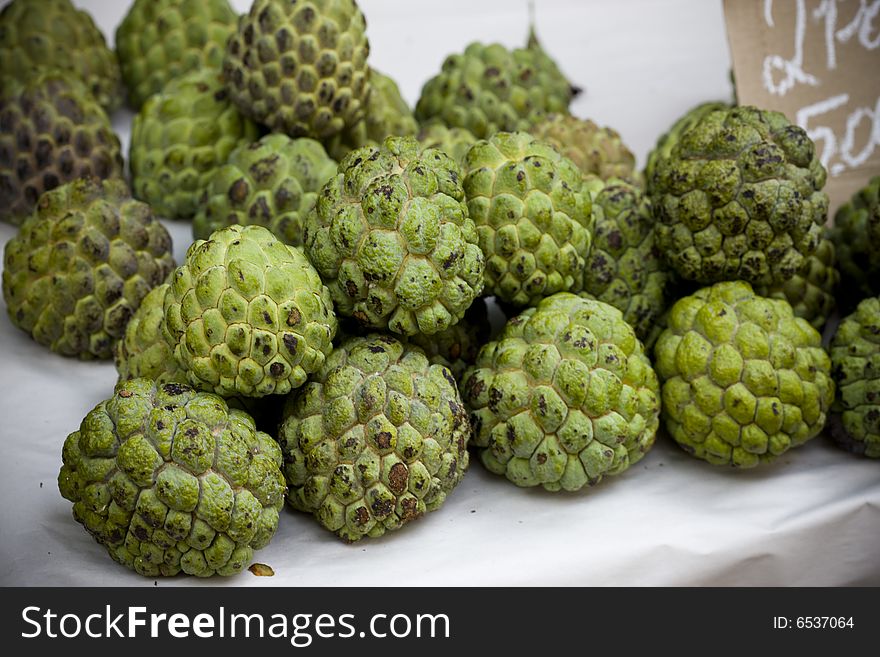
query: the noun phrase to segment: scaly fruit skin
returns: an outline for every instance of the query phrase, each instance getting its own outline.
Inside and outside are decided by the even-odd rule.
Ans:
[[[582,298],[570,293],[560,293],[547,298],[510,320],[498,339],[481,348],[476,364],[465,373],[462,388],[464,402],[471,410],[475,446],[485,467],[522,487],[542,485],[548,491],[573,491],[598,483],[604,476],[618,474],[642,458],[654,443],[659,420],[659,384],[648,359],[634,333],[617,309],[598,301]]]
[[[639,188],[621,180],[612,179],[606,184],[593,176],[585,182],[592,196],[592,204],[595,221],[593,245],[585,264],[583,289],[584,293],[620,309],[625,320],[634,328],[639,339],[644,341],[648,337],[667,306],[669,289],[671,285],[670,276],[655,245],[654,224],[650,201]]]
[[[115,55],[107,46],[103,35],[87,12],[78,9],[68,0],[13,0],[0,13],[0,77],[29,81],[38,69],[58,70],[81,81],[106,112],[111,112],[121,105],[124,93],[118,63]]]
[[[78,80],[60,71],[48,71],[23,84],[8,80],[0,100],[0,220],[18,225],[32,213],[41,194],[62,184],[83,177],[92,176],[103,179],[123,177],[123,162],[120,143],[105,112]]]
[[[329,138],[361,120],[370,90],[370,72],[367,63],[369,45],[365,32],[365,19],[354,0],[307,0],[296,3],[279,0],[254,0],[249,13],[240,17],[237,29],[228,42],[223,63],[223,69],[232,99],[244,114],[278,132],[284,132],[292,137]]]
[[[270,134],[253,143],[239,146],[212,176],[193,222],[194,239],[208,239],[212,232],[229,225],[261,225],[272,231],[278,239],[292,246],[301,246],[303,242],[303,223],[307,214],[314,208],[318,192],[336,173],[338,163],[329,157],[320,143],[308,138],[293,139],[281,134]]]
[[[32,336],[35,341],[62,355],[90,359],[106,359],[112,356],[115,342],[123,337],[127,323],[150,290],[164,281],[174,265],[169,234],[146,205],[131,198],[124,182],[119,180],[80,179],[47,192],[40,198],[35,211],[5,247],[3,279],[3,292],[11,322]]]
[[[226,42],[236,28],[237,16],[226,0],[135,0],[116,31],[115,42],[123,79],[128,90],[128,102],[135,111],[152,95],[159,92],[172,80],[192,71],[221,68]]]
[[[370,75],[371,91],[368,98],[364,118],[328,140],[326,149],[336,160],[341,160],[351,151],[365,146],[381,144],[387,136],[414,136],[419,128],[412,111],[400,93],[397,83],[390,77],[371,69]]]
[[[229,100],[221,74],[215,70],[193,71],[170,82],[163,90],[146,101],[132,123],[130,154],[132,185],[135,196],[151,204],[157,213],[168,218],[189,218],[196,212],[201,195],[215,173],[225,162],[234,148],[253,142],[258,137],[258,128],[253,122],[242,116]]]
[[[838,209],[830,233],[830,239],[834,242],[843,283],[841,290],[845,301],[855,304],[864,297],[876,295],[880,290],[880,227],[880,175],[872,179],[865,187],[856,192],[849,201]]]
[[[608,127],[600,127],[592,121],[580,119],[569,115],[552,114],[530,128],[529,132],[538,139],[548,142],[577,165],[585,176],[597,176],[604,181],[613,178],[624,180],[637,185],[641,185],[640,177],[635,168],[635,157],[623,142],[618,132]]]
[[[164,283],[152,289],[144,298],[139,307],[126,326],[124,337],[117,342],[114,353],[114,360],[120,382],[140,378],[146,378],[161,383],[187,383],[186,371],[175,361],[172,347],[164,339],[162,332],[162,325],[164,321],[164,299],[170,284]]]
[[[476,224],[480,247],[486,256],[485,289],[503,301],[520,307],[534,305],[543,298],[561,291],[577,292],[582,288],[585,259],[591,248],[593,224],[590,194],[585,190],[580,170],[551,146],[523,132],[494,134],[490,139],[477,142],[466,154],[464,166],[464,187],[470,216]]]
[[[832,341],[830,351],[833,378],[837,386],[837,393],[829,423],[832,437],[839,445],[851,452],[871,458],[880,458],[880,299],[873,297],[863,300],[858,306],[856,311],[842,320]]]
[[[322,284],[317,273],[299,249],[285,245],[263,227],[234,225],[215,232],[208,241],[195,241],[188,249],[185,263],[173,272],[164,301],[163,337],[173,348],[175,359],[185,369],[190,383],[195,387],[225,396],[260,397],[271,394],[284,394],[304,383],[308,375],[320,368],[331,348],[337,325],[329,292]]]
[[[757,285],[776,285],[795,275],[818,246],[828,207],[828,197],[822,190],[827,174],[815,155],[815,145],[801,128],[790,123],[781,113],[746,107],[736,107],[707,113],[680,137],[668,156],[659,160],[654,171],[652,198],[656,219],[657,244],[667,260],[682,278],[708,284],[723,280],[744,280]]]
[[[63,464],[58,477],[60,493],[73,504],[73,515],[117,562],[146,577],[173,576],[181,572],[201,577],[236,574],[248,566],[255,550],[267,545],[276,531],[285,491],[279,447],[269,435],[256,430],[252,418],[243,412],[228,408],[222,398],[175,383],[159,384],[144,378],[118,384],[113,396],[97,405],[63,444]]]
[[[173,348],[165,341],[162,331],[164,320],[164,298],[170,284],[165,283],[151,290],[127,324],[124,337],[116,343],[114,357],[119,383],[139,378],[150,379],[159,384],[170,383],[186,384],[188,379],[186,371],[174,358]],[[235,396],[223,398],[230,407],[244,411],[252,417],[259,427],[265,426],[273,434],[277,428],[279,405],[271,403],[272,397],[255,398]]]
[[[686,132],[697,123],[706,115],[714,111],[723,111],[731,108],[731,104],[718,101],[711,101],[702,103],[690,109],[675,122],[668,131],[659,138],[654,148],[648,155],[644,175],[647,190],[650,194],[653,190],[653,179],[658,161],[669,157],[674,147],[678,142],[682,134]]]
[[[466,128],[478,138],[488,138],[496,132],[526,130],[550,113],[567,113],[573,90],[551,58],[537,44],[511,51],[497,43],[486,45],[477,42],[469,45],[463,53],[450,55],[443,64],[440,73],[425,84],[415,110],[416,118],[423,124],[435,119],[451,127]]]
[[[702,289],[674,304],[667,318],[667,327],[655,343],[655,367],[662,383],[663,418],[668,432],[686,452],[709,463],[746,468],[775,460],[778,456],[816,436],[822,429],[835,394],[829,357],[821,345],[821,335],[804,319],[795,317],[790,305],[785,301],[759,297],[746,282],[724,282]]]
[[[823,238],[814,254],[807,258],[800,272],[780,285],[766,288],[756,286],[755,291],[759,295],[788,301],[792,307],[796,316],[804,318],[820,333],[836,304],[835,292],[841,277],[837,269],[834,244],[828,238]]]
[[[420,332],[431,336],[457,322],[482,290],[484,262],[475,227],[467,213],[459,168],[448,155],[433,149],[422,151],[416,139],[409,137],[388,137],[381,147],[366,147],[352,152],[340,163],[337,175],[321,190],[315,210],[305,220],[305,251],[331,292],[338,313],[355,318],[365,328],[384,328],[404,336]]]
[[[468,465],[467,443],[471,428],[455,383],[446,367],[431,364],[420,349],[405,345],[388,335],[372,334],[349,339],[332,353],[323,367],[309,382],[290,396],[285,408],[278,438],[284,458],[284,473],[289,485],[288,500],[295,509],[313,513],[320,524],[347,541],[380,536],[440,507],[448,495],[461,480]]]
[[[445,330],[432,335],[416,334],[408,338],[407,342],[422,349],[432,364],[438,364],[448,368],[457,382],[461,381],[465,370],[475,362],[480,349],[488,340],[491,328],[486,303],[482,298],[477,298],[470,306],[461,320]]]
[[[450,128],[440,123],[432,122],[421,127],[417,135],[418,140],[424,149],[435,148],[448,154],[462,167],[467,152],[478,140],[471,132],[463,128]]]

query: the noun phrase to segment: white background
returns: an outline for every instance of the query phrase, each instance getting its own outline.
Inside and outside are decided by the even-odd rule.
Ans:
[[[285,509],[275,540],[255,557],[275,569],[275,577],[256,577],[246,572],[230,579],[212,578],[209,585],[823,585],[880,584],[880,463],[850,456],[820,437],[764,468],[741,472],[715,468],[689,457],[662,438],[644,460],[625,473],[575,495],[520,489],[484,471],[475,459],[465,479],[440,510],[384,538],[345,545],[307,516]],[[56,482],[63,441],[92,407],[111,393],[117,376],[112,363],[83,363],[50,353],[13,327],[3,316],[0,325],[0,585],[154,585],[115,563],[71,517],[70,503],[60,497]],[[730,99],[729,58],[720,0],[619,0],[615,2],[537,0],[538,36],[567,76],[586,92],[572,104],[572,113],[616,128],[636,154],[640,167],[658,136],[683,112],[701,100]],[[422,84],[438,70],[445,56],[474,40],[498,41],[512,48],[523,44],[529,27],[526,0],[461,0],[431,1],[359,0],[368,22],[372,66],[396,78],[408,102],[415,103]],[[114,0],[74,0],[90,11],[110,42],[129,3]],[[190,228],[187,222],[166,222],[173,236],[178,263],[189,243]],[[113,118],[127,153],[130,113],[120,110]],[[194,578],[176,577],[157,585],[205,585]],[[14,235],[13,227],[0,223],[0,242]],[[237,0],[231,4],[243,12],[250,2]]]

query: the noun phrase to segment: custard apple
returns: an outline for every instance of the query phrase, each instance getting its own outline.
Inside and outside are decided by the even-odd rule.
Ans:
[[[673,148],[678,142],[682,134],[686,132],[708,114],[714,111],[723,111],[731,108],[731,104],[718,101],[708,101],[700,104],[690,109],[675,122],[668,131],[659,138],[653,150],[649,152],[644,174],[647,189],[650,194],[653,190],[653,182],[654,174],[658,161],[669,157]]]
[[[315,209],[305,221],[305,251],[331,292],[338,314],[355,318],[363,328],[385,328],[401,335],[434,334],[457,322],[482,290],[484,262],[473,221],[468,216],[459,168],[449,156],[435,149],[422,150],[413,137],[389,137],[378,147],[368,146],[350,153],[339,165],[338,173],[321,191]]]
[[[30,80],[41,69],[61,71],[65,76],[79,79],[98,102],[107,112],[111,112],[121,105],[123,98],[123,86],[116,56],[107,46],[103,35],[87,12],[78,9],[68,0],[12,0],[0,13],[0,78],[14,78],[24,82]]]
[[[84,359],[107,359],[112,356],[115,342],[123,337],[127,323],[150,290],[163,282],[173,267],[170,235],[145,204],[132,199],[124,182],[115,179],[103,181],[84,177],[43,194],[34,213],[4,248],[3,293],[12,323],[55,352]]]
[[[880,293],[880,176],[876,176],[864,187],[857,191],[850,200],[838,209],[834,219],[834,224],[830,232],[830,238],[834,243],[843,284],[841,288],[843,300],[853,305],[866,296],[872,296]]]
[[[654,224],[650,202],[640,189],[622,180],[612,179],[606,184],[596,177],[586,179],[586,185],[591,195],[595,223],[593,245],[585,264],[583,292],[619,309],[625,319],[635,330],[637,336],[643,341],[648,337],[667,306],[671,284],[670,277],[655,245]]]
[[[295,509],[313,513],[320,524],[346,541],[380,536],[440,507],[461,479],[468,465],[467,442],[471,431],[468,417],[448,368],[431,364],[420,349],[406,346],[389,335],[374,334],[349,339],[334,351],[312,379],[288,398],[278,436],[284,460],[284,473],[289,486],[288,501]]]
[[[152,95],[159,92],[172,80],[192,71],[221,68],[226,43],[236,27],[237,16],[230,6],[228,0],[135,0],[116,30],[115,42],[123,79],[127,87],[129,104],[136,110]]]
[[[114,560],[146,577],[172,576],[182,572],[200,577],[237,574],[249,565],[254,551],[267,545],[276,531],[285,491],[279,446],[269,435],[256,430],[253,419],[242,411],[230,409],[220,397],[176,383],[158,384],[146,378],[119,384],[112,397],[98,404],[66,439],[58,482],[61,495],[73,503],[73,516],[105,548]]]
[[[836,303],[836,290],[840,277],[837,269],[834,244],[828,238],[823,238],[814,254],[806,259],[800,272],[781,284],[770,287],[755,286],[755,292],[759,295],[788,301],[792,307],[796,316],[804,318],[814,326],[818,331],[822,330]]]
[[[821,335],[804,319],[796,317],[787,301],[759,297],[747,282],[719,282],[677,302],[668,314],[667,326],[655,344],[655,365],[662,384],[663,419],[668,432],[685,451],[712,464],[747,468],[772,461],[790,449],[801,445],[821,432],[835,394],[829,357],[821,345]]]
[[[642,458],[654,443],[659,420],[659,387],[655,373],[634,332],[617,309],[604,303],[567,293],[557,293],[510,320],[497,340],[481,348],[476,364],[465,373],[462,388],[463,401],[470,408],[474,434],[473,441],[484,467],[521,487],[541,486],[550,491],[572,491],[596,484],[605,476],[618,474]]]
[[[164,301],[163,338],[172,346],[175,359],[187,372],[188,380],[194,387],[226,396],[260,397],[271,394],[284,394],[304,383],[307,376],[320,368],[331,348],[337,325],[329,292],[322,284],[317,273],[299,249],[285,245],[264,227],[233,225],[212,233],[210,239],[196,241],[188,249],[185,263],[174,271]]]
[[[149,203],[159,215],[169,218],[190,218],[196,212],[201,195],[214,174],[225,162],[235,148],[253,142],[258,136],[257,125],[242,116],[229,100],[221,75],[217,70],[208,69],[189,73],[172,81],[158,94],[150,96],[132,122],[130,150],[130,163],[133,190],[136,197]]]
[[[444,330],[432,335],[417,333],[408,338],[407,342],[422,349],[432,364],[438,364],[449,368],[455,380],[461,382],[464,371],[475,362],[480,349],[488,340],[491,327],[489,321],[486,303],[481,297],[474,301],[460,321]]]
[[[880,298],[871,297],[862,301],[854,312],[842,320],[832,340],[830,352],[833,378],[837,386],[837,395],[831,410],[832,414],[829,422],[831,437],[841,446],[851,452],[871,458],[880,458]]]
[[[463,53],[450,55],[443,64],[440,73],[425,83],[415,110],[416,117],[422,124],[434,120],[451,127],[466,128],[478,138],[488,138],[496,132],[526,130],[550,113],[567,113],[574,91],[555,63],[533,38],[527,47],[511,50],[498,43],[487,45],[478,42],[469,44]]]
[[[464,164],[464,187],[469,213],[476,225],[480,247],[486,256],[485,279],[486,290],[503,301],[519,307],[537,304],[540,299],[560,291],[576,292],[582,289],[585,261],[592,244],[593,219],[590,193],[585,189],[581,173],[574,163],[551,146],[523,132],[494,134],[490,139],[477,142],[467,153]]]
[[[616,131],[607,127],[600,127],[592,121],[577,118],[569,115],[551,114],[530,128],[529,132],[538,139],[548,142],[577,165],[585,176],[597,176],[604,181],[615,177],[641,186],[640,174],[635,170],[635,158]]]
[[[123,177],[123,163],[120,144],[103,109],[78,80],[62,72],[50,71],[40,73],[27,83],[21,84],[7,79],[0,100],[0,220],[18,225],[32,213],[41,194],[62,184],[82,177],[119,178]]]
[[[214,173],[202,197],[199,209],[193,221],[193,234],[196,239],[207,239],[214,230],[230,225],[261,225],[272,231],[278,239],[290,245],[299,246],[303,244],[303,223],[306,216],[314,207],[318,193],[325,183],[335,176],[338,164],[329,157],[320,143],[308,138],[292,139],[276,132],[250,144],[239,146],[229,157],[228,161]]]
[[[418,130],[418,125],[409,106],[402,97],[397,84],[393,79],[371,68],[370,76],[371,90],[367,101],[364,118],[329,139],[327,144],[328,152],[335,158],[340,160],[351,151],[364,146],[381,144],[387,136],[414,136]]]
[[[301,2],[289,2],[285,0],[254,0],[249,13],[240,17],[237,29],[228,42],[223,67],[231,97],[242,112],[276,132],[283,132],[292,137],[328,138],[361,121],[370,91],[370,72],[367,62],[369,45],[365,32],[365,18],[354,0],[305,0]]]
[[[814,145],[803,129],[790,123],[781,113],[749,107],[710,111],[681,135],[668,156],[657,160],[651,191],[656,220],[657,245],[667,260],[682,278],[708,284],[722,280],[744,280],[757,285],[777,285],[797,274],[819,243],[828,208],[828,197],[822,190],[827,174],[815,155]]]
[[[433,148],[443,151],[452,157],[459,165],[463,165],[466,153],[478,140],[471,132],[463,128],[450,128],[440,123],[433,122],[422,126],[417,134],[417,138],[423,148]]]

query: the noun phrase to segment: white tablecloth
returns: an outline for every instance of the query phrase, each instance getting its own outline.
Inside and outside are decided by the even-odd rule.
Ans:
[[[820,437],[770,466],[742,472],[716,468],[691,458],[663,438],[639,465],[593,489],[564,495],[519,489],[484,470],[477,461],[441,510],[380,539],[345,545],[307,516],[285,509],[276,538],[255,559],[274,568],[275,577],[256,577],[247,572],[230,579],[213,578],[210,585],[880,585],[880,463],[845,454]],[[154,585],[114,563],[71,516],[70,504],[59,495],[56,482],[63,441],[92,407],[111,393],[116,376],[111,363],[84,363],[54,355],[15,328],[2,316],[0,327],[0,585]],[[698,101],[729,97],[728,60],[720,2],[631,0],[614,2],[537,2],[539,36],[566,73],[587,92],[573,104],[574,113],[617,128],[643,164],[648,149],[679,114]],[[520,45],[527,30],[526,3],[454,1],[442,3],[362,0],[372,44],[372,65],[396,78],[409,102],[415,102],[422,82],[437,70],[444,56],[475,39]],[[90,10],[109,38],[127,7],[112,0],[76,1]],[[191,237],[187,222],[166,222],[174,239],[179,262]],[[126,145],[131,114],[123,110],[113,120]],[[158,585],[205,585],[200,579],[177,577]],[[0,239],[5,244],[15,229],[2,223]],[[232,3],[244,10],[248,0]]]

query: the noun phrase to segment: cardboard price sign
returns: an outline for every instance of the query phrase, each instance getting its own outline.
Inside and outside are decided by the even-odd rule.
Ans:
[[[723,0],[739,104],[780,111],[807,131],[816,144],[818,154],[829,175],[825,190],[829,194],[832,212],[872,177],[880,174],[880,0]]]

